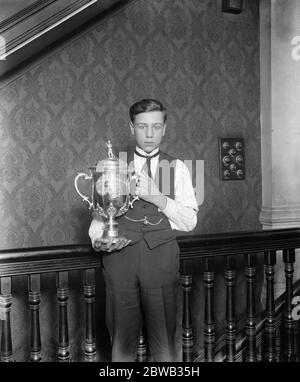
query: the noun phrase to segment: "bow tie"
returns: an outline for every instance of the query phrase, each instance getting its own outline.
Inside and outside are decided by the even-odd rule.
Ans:
[[[147,171],[145,172],[147,172],[149,177],[152,177],[151,170],[151,164],[150,166],[151,159],[159,155],[160,151],[159,151],[153,155],[152,156],[150,155],[148,156],[141,154],[136,150],[135,149],[135,154],[146,159]]]

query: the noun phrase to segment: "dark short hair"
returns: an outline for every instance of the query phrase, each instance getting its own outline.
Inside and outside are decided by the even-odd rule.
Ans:
[[[164,116],[164,122],[166,122],[167,118],[166,109],[160,101],[153,99],[142,99],[131,106],[129,111],[131,122],[134,123],[135,117],[139,114],[145,112],[155,111],[159,111],[163,112]]]

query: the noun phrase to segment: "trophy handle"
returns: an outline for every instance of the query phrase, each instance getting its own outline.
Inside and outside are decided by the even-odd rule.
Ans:
[[[74,181],[75,188],[77,192],[81,197],[81,198],[89,204],[89,208],[90,210],[93,206],[93,203],[88,199],[90,198],[84,195],[79,191],[78,184],[77,185],[79,178],[84,177],[85,180],[91,180],[92,178],[92,176],[85,173],[78,173]]]
[[[133,208],[133,203],[137,200],[139,200],[139,198],[136,194],[135,196],[133,196],[132,200],[129,201],[129,207],[132,208]]]
[[[139,200],[139,197],[136,195],[134,195],[130,194],[129,199],[128,207],[131,208],[133,208],[133,203],[137,200]],[[138,177],[136,175],[134,171],[133,173],[131,173],[129,177],[130,181],[132,180],[136,181]],[[130,198],[130,197],[132,197],[131,201]]]
[[[103,217],[108,218],[108,216],[104,211],[104,209],[100,206],[98,202],[97,203],[97,208],[96,210],[99,215]]]

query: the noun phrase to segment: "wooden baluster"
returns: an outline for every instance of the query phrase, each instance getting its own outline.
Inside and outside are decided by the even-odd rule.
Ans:
[[[295,320],[295,344],[297,359],[298,363],[299,362],[300,356],[300,322],[299,320]],[[293,308],[295,308],[295,305],[293,305]]]
[[[283,348],[282,344],[283,338],[283,324],[281,324],[276,330],[276,339],[275,343],[276,349],[276,362],[280,362],[282,358],[283,351],[282,347]]]
[[[137,351],[137,356],[136,361],[139,362],[146,362],[147,360],[147,349],[145,337],[143,328],[141,328],[139,340]]]
[[[190,297],[192,289],[192,276],[182,274],[181,278],[183,293],[183,304],[182,327],[182,342],[183,362],[192,362],[193,338],[192,325],[191,318],[191,314]]]
[[[84,356],[85,362],[96,362],[96,351],[95,328],[95,269],[89,269],[84,271],[83,276],[84,290],[85,312],[85,337]]]
[[[274,266],[276,263],[276,251],[268,251],[264,253],[265,276],[267,283],[266,309],[266,313],[264,333],[264,360],[270,362],[276,362],[276,321],[275,312],[274,289]]]
[[[41,348],[40,325],[39,315],[40,301],[40,274],[30,275],[29,274],[28,279],[29,302],[31,321],[31,329],[30,352],[30,361],[37,362],[41,361]]]
[[[214,353],[215,351],[215,328],[214,323],[213,300],[213,293],[214,277],[214,273],[211,268],[209,259],[205,257],[204,264],[204,277],[205,299],[204,326],[204,339],[205,361],[208,362],[213,362],[215,357]]]
[[[58,346],[58,362],[70,362],[69,340],[68,331],[67,302],[68,304],[68,272],[57,272],[57,294],[59,313],[59,323]]]
[[[255,297],[255,287],[256,265],[256,254],[245,254],[245,270],[247,285],[247,296],[246,319],[245,329],[246,335],[246,362],[257,362],[256,339],[256,320]]]
[[[293,287],[293,279],[295,256],[295,250],[293,249],[283,250],[283,258],[285,269],[286,284],[285,301],[285,307],[283,325],[284,330],[283,341],[283,360],[286,362],[291,362],[296,361],[295,336],[295,322],[292,317],[292,309]]]
[[[256,358],[256,362],[262,362],[263,360],[263,353],[262,344],[261,341],[258,345],[257,343]]]
[[[1,362],[13,362],[12,344],[11,329],[10,314],[12,302],[11,285],[11,277],[0,277],[0,309],[1,331],[2,334],[1,339]]]
[[[234,263],[233,259],[229,256],[225,256],[225,272],[226,298],[226,362],[234,362],[236,358],[236,332],[235,313],[234,292],[235,276]]]

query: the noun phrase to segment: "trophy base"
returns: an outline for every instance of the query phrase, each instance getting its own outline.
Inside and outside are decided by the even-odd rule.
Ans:
[[[119,238],[119,235],[118,230],[111,230],[107,231],[105,229],[102,237],[104,239],[114,239]]]
[[[119,237],[118,226],[117,228],[118,224],[115,220],[111,219],[110,218],[108,222],[106,222],[106,226],[104,230],[103,237],[105,239],[114,239]]]

